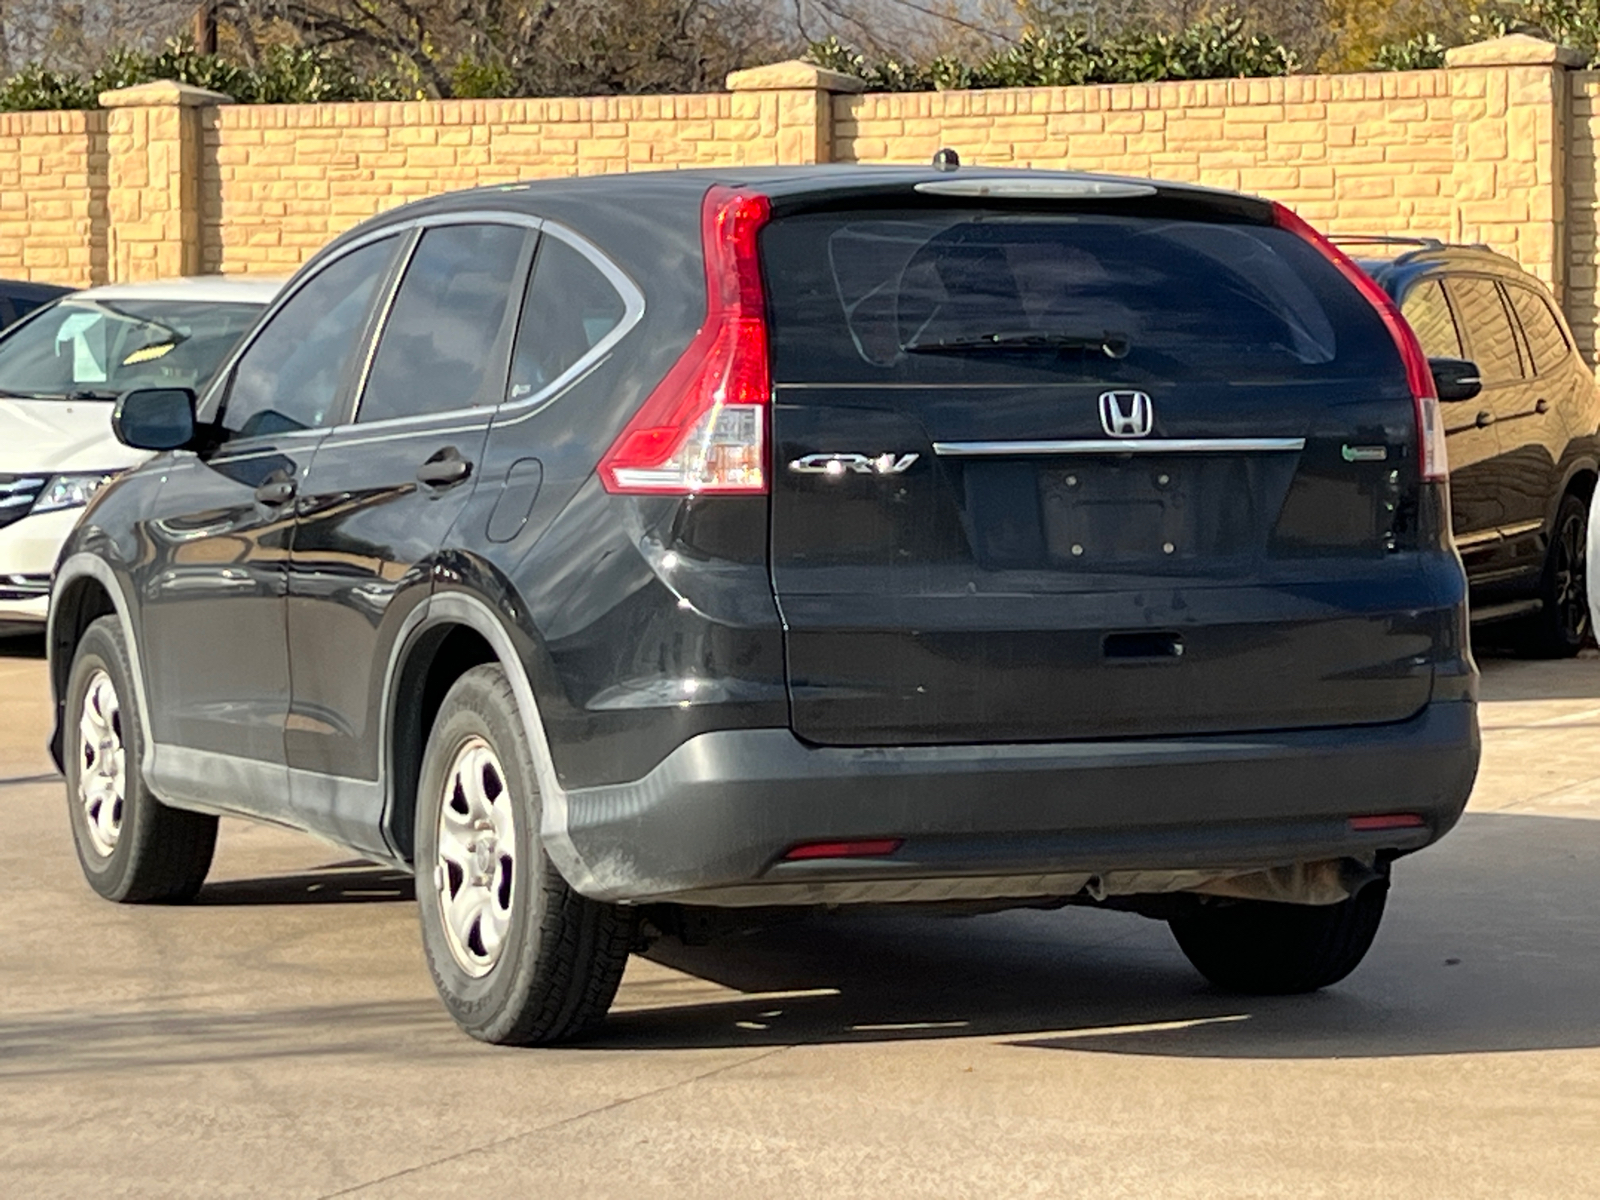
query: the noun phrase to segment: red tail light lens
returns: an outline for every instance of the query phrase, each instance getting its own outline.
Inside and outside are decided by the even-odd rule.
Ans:
[[[601,479],[608,492],[623,494],[765,494],[765,439],[771,387],[764,296],[757,252],[757,234],[771,216],[768,197],[719,185],[709,189],[702,205],[702,238],[707,290],[706,322],[599,463]]]
[[[1275,224],[1310,243],[1363,294],[1378,312],[1400,353],[1416,408],[1421,475],[1424,480],[1438,482],[1447,479],[1448,469],[1443,422],[1431,369],[1415,335],[1388,294],[1343,252],[1285,206],[1274,202],[1272,209]]]

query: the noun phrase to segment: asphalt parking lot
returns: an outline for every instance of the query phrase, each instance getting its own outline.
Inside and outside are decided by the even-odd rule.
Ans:
[[[69,840],[61,785],[44,751],[48,700],[37,642],[0,640],[0,1196],[928,1196],[1600,1196],[1600,662],[1485,662],[1485,765],[1468,816],[1440,846],[1398,866],[1386,924],[1364,966],[1342,986],[1306,999],[1242,1000],[1213,991],[1188,967],[1162,926],[1131,916],[1080,911],[1015,913],[962,920],[884,916],[809,920],[697,949],[668,944],[632,961],[608,1028],[583,1048],[535,1051],[488,1048],[460,1036],[436,1000],[421,961],[409,881],[288,832],[227,822],[211,880],[194,906],[132,908],[103,903],[81,882]]]

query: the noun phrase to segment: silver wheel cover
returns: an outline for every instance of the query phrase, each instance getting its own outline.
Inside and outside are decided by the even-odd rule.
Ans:
[[[77,792],[92,850],[101,857],[110,857],[120,837],[125,802],[126,754],[119,700],[109,674],[97,669],[90,678],[84,696],[79,724],[80,736]]]
[[[515,802],[496,754],[484,739],[472,736],[458,748],[446,775],[440,804],[434,882],[444,934],[457,963],[469,976],[482,977],[497,964],[509,929],[517,882]]]

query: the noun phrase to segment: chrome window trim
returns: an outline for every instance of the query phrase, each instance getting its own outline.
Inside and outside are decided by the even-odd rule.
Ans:
[[[1273,438],[1078,439],[1074,440],[935,442],[932,447],[938,456],[956,458],[1034,455],[1098,455],[1192,453],[1296,452],[1304,450],[1306,438]]]

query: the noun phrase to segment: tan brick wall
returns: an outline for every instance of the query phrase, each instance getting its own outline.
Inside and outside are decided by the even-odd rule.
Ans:
[[[1600,248],[1600,168],[1600,71],[1578,71],[1571,74],[1571,95],[1566,168],[1568,292],[1565,307],[1579,342],[1591,356],[1600,341],[1600,302],[1596,302],[1600,281],[1595,260]]]
[[[816,105],[790,93],[756,92],[672,97],[430,102],[307,106],[224,106],[201,110],[201,264],[209,272],[285,272],[295,267],[334,235],[387,208],[439,192],[529,178],[694,166],[776,162],[786,149],[797,162],[807,151],[815,158]]]
[[[942,146],[955,148],[965,164],[1059,168],[1158,177],[1269,195],[1290,204],[1311,222],[1338,232],[1405,232],[1444,237],[1451,234],[1453,101],[1448,71],[897,95],[838,96],[834,100],[834,149],[838,160],[860,162],[925,162]]]
[[[107,113],[101,112],[0,114],[0,277],[75,285],[103,281],[107,275],[105,232],[106,227]]]

